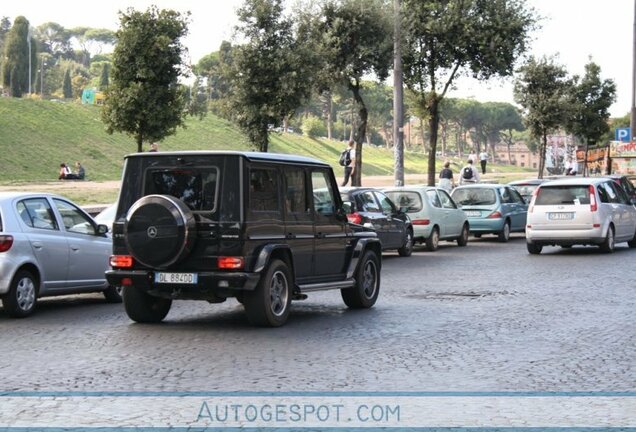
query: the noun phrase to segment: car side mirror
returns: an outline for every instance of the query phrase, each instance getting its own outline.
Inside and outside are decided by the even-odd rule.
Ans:
[[[348,221],[347,214],[344,208],[340,207],[341,208],[338,208],[335,214],[338,221],[345,222],[347,222]]]
[[[407,206],[406,206],[399,207],[398,212],[398,213],[403,214],[404,214],[408,213],[409,207]]]
[[[97,235],[104,235],[108,233],[109,229],[107,225],[103,224],[98,224],[97,227]]]

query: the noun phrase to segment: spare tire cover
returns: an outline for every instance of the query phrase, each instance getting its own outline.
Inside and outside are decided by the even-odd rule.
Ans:
[[[193,213],[180,199],[166,195],[148,195],[138,200],[127,213],[124,234],[127,247],[132,256],[140,263],[146,266],[156,268],[164,268],[176,263],[188,255],[192,250],[196,236],[196,223]]]

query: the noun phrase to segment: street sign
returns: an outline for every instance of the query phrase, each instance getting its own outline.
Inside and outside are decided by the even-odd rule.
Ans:
[[[616,128],[615,131],[615,141],[630,142],[631,140],[631,134],[630,129],[631,128],[628,127],[624,128]]]

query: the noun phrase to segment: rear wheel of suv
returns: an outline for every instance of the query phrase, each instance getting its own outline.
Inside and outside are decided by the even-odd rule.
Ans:
[[[292,288],[291,286],[292,282],[291,274],[288,266],[284,261],[277,259],[273,259],[270,263],[267,269],[256,288],[253,292],[246,292],[243,301],[249,322],[254,325],[262,326],[277,327],[282,325],[287,321],[290,312]]]
[[[173,264],[186,257],[192,250],[196,236],[196,222],[192,212],[185,203],[175,197],[163,195],[148,195],[138,200],[131,208],[127,214],[125,228],[125,238],[129,251],[137,261],[151,268],[164,268]]]
[[[542,250],[542,245],[541,245],[534,243],[527,243],[527,249],[530,254],[540,254]]]
[[[373,251],[367,250],[363,256],[358,268],[356,275],[356,285],[351,288],[342,289],[341,294],[344,302],[348,307],[356,309],[365,308],[369,308],[373,306],[377,300],[379,294],[380,282],[380,273],[379,260],[377,256]]]
[[[37,285],[36,278],[29,271],[21,270],[16,273],[13,279],[9,290],[2,299],[3,306],[9,316],[19,318],[25,317],[31,314],[35,309],[37,298]]]
[[[510,236],[510,222],[506,220],[502,229],[498,234],[498,240],[501,242],[506,242],[509,240]]]
[[[413,233],[411,229],[407,229],[407,231],[405,237],[405,241],[402,247],[398,249],[398,252],[400,256],[405,257],[411,256],[413,249],[413,244],[414,246],[413,239]]]
[[[426,246],[428,251],[435,251],[438,249],[439,243],[439,231],[437,227],[434,227],[432,231],[431,230],[431,234],[426,240]]]
[[[155,323],[160,322],[165,318],[169,311],[171,306],[172,300],[153,296],[148,294],[139,288],[134,286],[126,286],[123,292],[123,301],[127,315],[133,320],[140,323]]]
[[[608,229],[607,234],[605,239],[599,246],[601,251],[607,253],[611,253],[613,252],[615,248],[615,244],[614,229],[612,225],[610,225]]]

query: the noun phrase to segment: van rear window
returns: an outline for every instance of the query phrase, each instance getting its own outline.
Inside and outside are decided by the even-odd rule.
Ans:
[[[541,187],[535,201],[535,205],[565,205],[586,204],[590,204],[589,189],[588,185],[579,185],[575,186],[571,185],[565,185],[563,186],[545,186]]]
[[[156,194],[169,195],[177,198],[184,202],[192,211],[214,211],[216,208],[216,204],[218,181],[218,169],[215,167],[186,167],[182,168],[154,168],[147,171],[145,181],[144,195]]]

